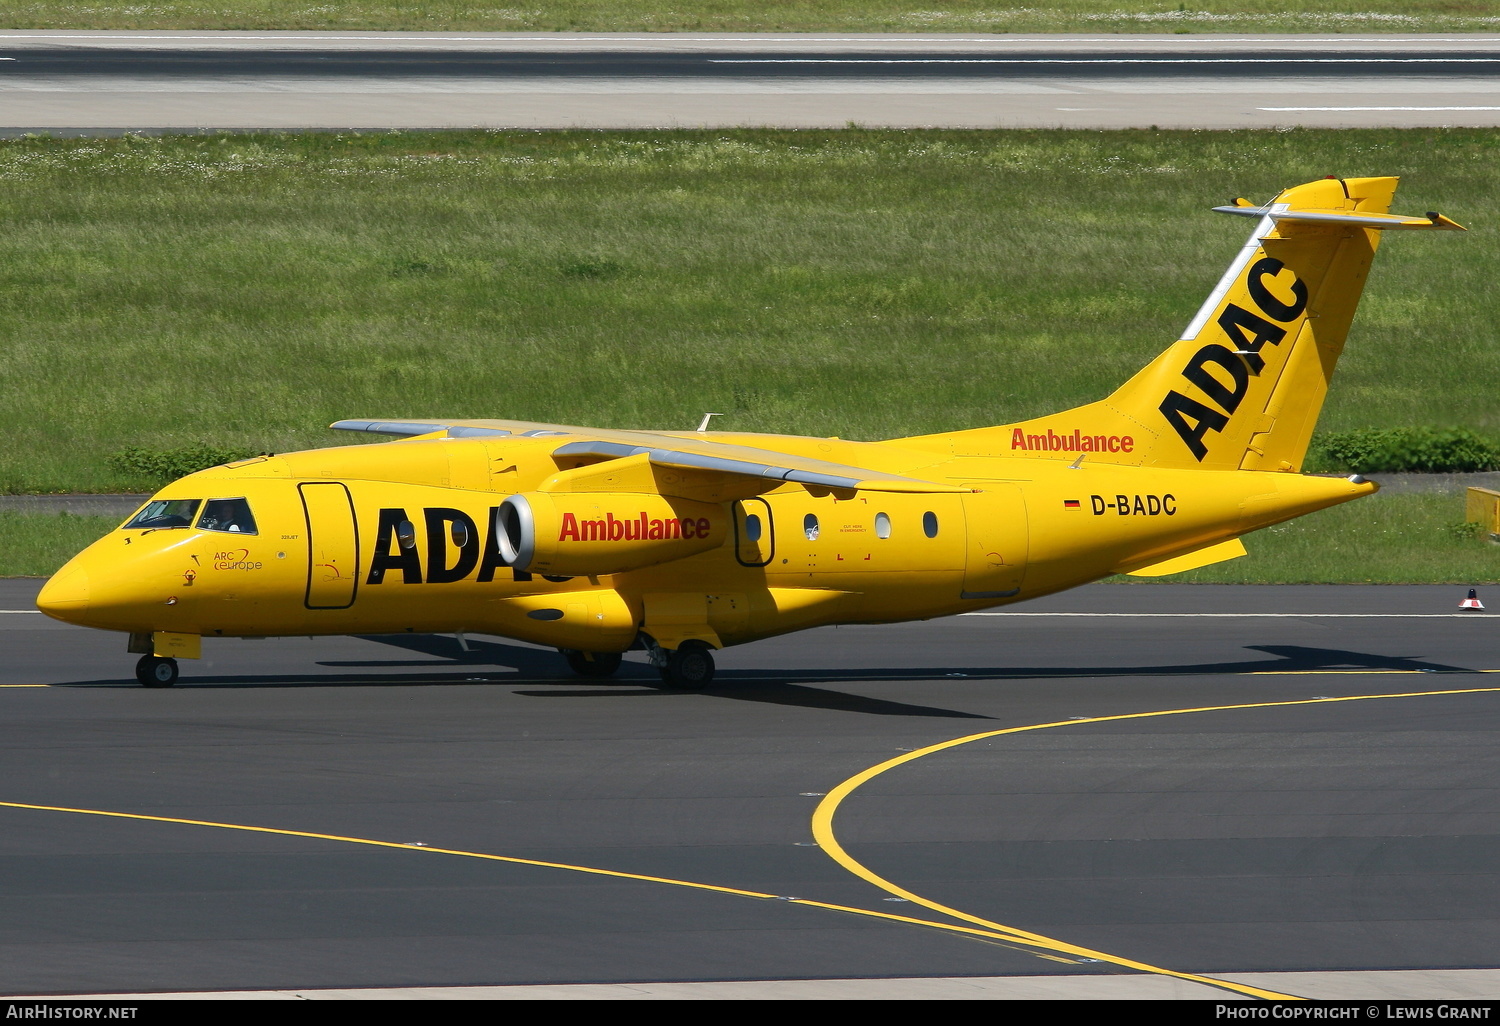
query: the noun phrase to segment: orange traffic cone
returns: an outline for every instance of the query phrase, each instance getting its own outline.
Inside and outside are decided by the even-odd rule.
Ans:
[[[1476,589],[1471,588],[1468,593],[1468,597],[1460,603],[1460,609],[1465,610],[1483,611],[1485,607],[1477,597]]]

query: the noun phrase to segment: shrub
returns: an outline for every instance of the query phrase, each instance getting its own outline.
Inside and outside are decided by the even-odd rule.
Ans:
[[[164,483],[201,470],[246,458],[256,454],[245,449],[218,447],[202,443],[173,449],[156,449],[144,447],[129,447],[107,455],[106,460],[114,468],[135,479],[151,480]]]
[[[1311,471],[1382,472],[1475,472],[1500,468],[1500,447],[1466,429],[1395,428],[1359,430],[1315,436],[1309,450],[1306,469]]]

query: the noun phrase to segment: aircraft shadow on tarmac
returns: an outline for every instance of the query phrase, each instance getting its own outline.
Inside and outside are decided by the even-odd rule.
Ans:
[[[1472,669],[1417,658],[1293,645],[1253,645],[1245,649],[1271,656],[1234,661],[1141,665],[1024,667],[899,667],[826,670],[790,669],[720,670],[707,696],[798,707],[886,715],[989,719],[979,714],[886,700],[809,686],[813,683],[854,684],[888,681],[993,681],[1086,678],[1302,673],[1314,671],[1396,671],[1438,673],[1473,673]],[[452,635],[365,635],[360,639],[391,646],[423,658],[318,661],[321,667],[378,670],[413,669],[414,673],[236,676],[197,676],[180,681],[177,688],[210,687],[263,688],[303,686],[448,686],[478,683],[547,686],[536,690],[517,690],[516,695],[541,698],[660,697],[685,694],[657,687],[657,674],[647,664],[626,661],[614,679],[586,682],[564,670],[556,653],[543,649],[469,638],[467,652]],[[115,684],[120,681],[78,681],[73,684]]]

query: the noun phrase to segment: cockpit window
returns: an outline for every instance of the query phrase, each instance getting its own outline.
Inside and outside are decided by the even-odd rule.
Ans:
[[[231,533],[257,534],[256,524],[248,503],[245,498],[221,498],[208,500],[197,526],[202,530]]]
[[[152,500],[138,514],[125,524],[125,528],[145,528],[154,529],[187,527],[191,525],[201,499],[177,499],[173,500]]]

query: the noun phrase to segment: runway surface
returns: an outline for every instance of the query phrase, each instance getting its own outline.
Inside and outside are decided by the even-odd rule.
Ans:
[[[1500,927],[1500,646],[1489,614],[1456,615],[1463,588],[1095,586],[1005,612],[899,626],[825,629],[721,652],[718,686],[701,694],[662,692],[639,661],[608,683],[567,678],[555,653],[496,640],[419,637],[216,641],[171,691],[135,687],[122,637],[64,626],[27,610],[40,582],[0,580],[0,781],[0,882],[8,912],[0,927],[0,994],[210,991],[319,992],[393,987],[380,993],[503,996],[1221,996],[1207,976],[1258,993],[1359,997],[1496,997]]]
[[[1406,36],[786,36],[550,34],[71,32],[0,32],[0,130],[86,133],[134,130],[464,128],[842,127],[851,121],[868,126],[1182,128],[1494,125],[1500,122],[1500,35]]]

